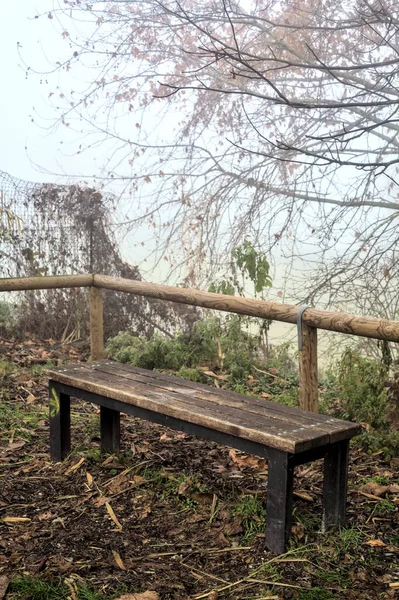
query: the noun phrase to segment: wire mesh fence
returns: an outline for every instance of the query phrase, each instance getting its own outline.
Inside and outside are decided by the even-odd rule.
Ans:
[[[0,277],[21,277],[86,273],[97,273],[134,279],[141,279],[139,269],[123,260],[114,233],[115,199],[113,195],[85,185],[46,183],[35,183],[18,179],[0,170]],[[12,298],[13,327],[15,331],[68,340],[86,337],[88,332],[87,290],[70,289],[66,290],[36,291],[20,293]],[[106,291],[104,301],[106,335],[112,335],[122,330],[132,329],[139,334],[150,334],[157,329],[169,334],[176,326],[183,326],[191,321],[192,310],[157,301]]]

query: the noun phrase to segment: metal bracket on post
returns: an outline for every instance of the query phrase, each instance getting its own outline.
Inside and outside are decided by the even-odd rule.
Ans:
[[[300,309],[297,315],[297,321],[298,341],[298,350],[301,351],[303,347],[302,326],[302,319],[303,313],[308,309],[312,307],[308,305],[303,305]]]

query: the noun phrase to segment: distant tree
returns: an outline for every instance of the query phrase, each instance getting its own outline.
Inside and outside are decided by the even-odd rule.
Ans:
[[[107,141],[113,148],[103,177],[124,182],[126,191],[139,198],[128,221],[134,226],[147,221],[155,229],[163,246],[183,248],[197,271],[221,257],[247,237],[265,252],[277,252],[301,268],[301,287],[294,283],[297,299],[329,304],[337,303],[345,286],[354,285],[371,272],[397,289],[399,273],[398,247],[399,189],[398,183],[399,149],[399,5],[393,0],[253,0],[246,2],[227,0],[122,0],[98,1],[64,0],[44,16],[57,26],[68,48],[63,59],[54,58],[54,70],[76,72],[88,82],[73,89],[53,89],[62,125],[92,134],[81,148]]]

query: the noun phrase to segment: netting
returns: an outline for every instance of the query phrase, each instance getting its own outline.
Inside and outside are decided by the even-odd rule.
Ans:
[[[19,277],[89,273],[97,273],[133,279],[141,279],[139,269],[122,260],[113,230],[113,219],[115,208],[115,197],[85,185],[40,184],[24,181],[0,171],[0,277]],[[19,329],[36,335],[68,339],[75,339],[88,333],[87,291],[79,289],[62,290],[37,291],[20,294],[14,304],[14,310]],[[167,333],[184,323],[191,312],[182,307],[120,293],[105,293],[104,306],[106,335],[111,335],[126,329],[133,329],[138,333],[150,334],[157,328]]]

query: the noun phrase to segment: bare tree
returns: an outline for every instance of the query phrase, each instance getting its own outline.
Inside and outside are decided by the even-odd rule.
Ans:
[[[65,0],[44,16],[57,25],[68,46],[66,58],[54,63],[54,69],[83,73],[90,84],[60,94],[60,123],[91,135],[81,149],[107,141],[112,147],[104,177],[119,181],[134,199],[127,225],[149,223],[165,246],[183,248],[196,272],[217,261],[247,235],[267,253],[274,251],[285,258],[291,278],[299,270],[301,285],[295,284],[297,300],[329,304],[341,302],[343,289],[358,290],[348,294],[361,309],[365,304],[356,300],[371,272],[390,289],[397,285],[399,128],[399,9],[395,0],[190,0],[183,3],[173,0],[125,0],[97,1]],[[377,303],[366,307],[369,312],[380,312]]]

